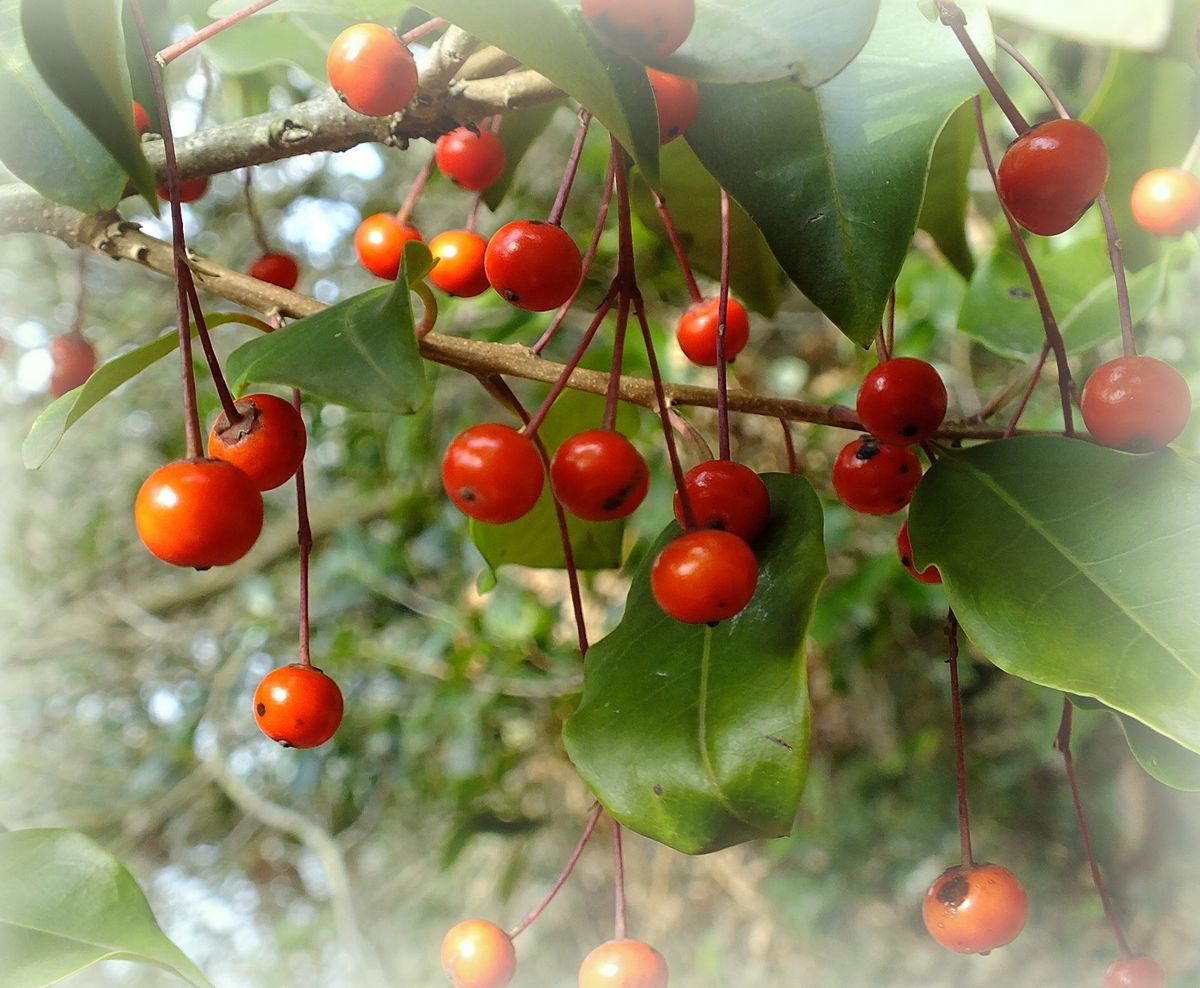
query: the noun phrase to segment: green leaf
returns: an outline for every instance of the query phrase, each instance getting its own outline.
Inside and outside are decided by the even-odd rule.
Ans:
[[[22,0],[21,23],[30,58],[51,90],[73,111],[125,171],[154,212],[158,209],[155,174],[143,154],[139,137],[132,123],[132,96],[120,16],[120,0]]]
[[[686,853],[703,853],[748,840],[788,834],[802,794],[807,765],[809,714],[803,642],[815,600],[826,573],[820,503],[807,481],[794,475],[764,476],[772,501],[772,521],[756,545],[761,570],[756,595],[744,611],[714,628],[681,624],[663,614],[649,590],[649,569],[660,548],[680,531],[670,524],[636,569],[621,624],[588,651],[581,705],[563,727],[568,755],[607,811],[629,828]]]
[[[939,566],[949,600],[970,639],[1001,669],[1038,684],[1096,699],[1194,751],[1200,751],[1200,473],[1200,467],[1168,451],[1142,456],[1112,451],[1079,440],[1051,437],[1023,437],[943,454],[917,487],[909,517],[916,564]]]
[[[1084,44],[1099,45],[1118,48],[1155,49],[1165,41],[1171,22],[1173,0],[1141,0],[1137,3],[1097,3],[1093,0],[1055,0],[1051,3],[1041,0],[987,0],[993,15],[1010,19],[1041,32],[1052,34]]]
[[[205,56],[219,72],[226,76],[252,73],[274,65],[296,66],[317,83],[326,84],[326,58],[330,44],[346,26],[344,19],[299,15],[286,17],[276,16],[251,17],[207,40],[204,46]],[[274,6],[264,13],[275,11]]]
[[[251,340],[230,353],[225,369],[232,387],[240,393],[250,381],[295,387],[317,398],[359,410],[411,414],[423,405],[430,391],[415,335],[410,286],[420,281],[432,267],[432,257],[424,244],[412,241],[405,245],[401,269],[394,284],[365,292],[298,321],[270,335]]]
[[[483,200],[489,209],[496,211],[510,189],[516,169],[531,145],[546,128],[562,103],[552,103],[519,111],[502,114],[498,135],[505,149],[506,155],[505,167],[500,177],[484,191]]]
[[[111,209],[120,199],[126,183],[124,171],[70,110],[51,92],[32,65],[19,27],[18,0],[8,0],[0,5],[0,159],[10,171],[49,199],[89,213]]]
[[[661,150],[663,197],[693,266],[713,278],[720,278],[720,187],[684,141],[674,140]],[[774,315],[778,308],[782,273],[762,234],[744,209],[736,203],[731,203],[731,285],[733,293],[747,306],[769,317]],[[635,174],[632,190],[634,207],[643,223],[665,239],[665,228],[654,205],[650,190],[640,175]]]
[[[502,3],[480,3],[476,0],[423,0],[421,6],[433,15],[443,17],[486,42],[495,45],[543,75],[590,110],[597,120],[627,149],[652,184],[658,185],[658,126],[653,97],[642,65],[603,47],[587,29],[578,10],[567,11],[555,0],[506,0]]]
[[[891,289],[903,263],[918,220],[933,145],[951,111],[980,88],[978,77],[949,29],[928,22],[910,0],[886,0],[865,49],[836,78],[810,92],[786,82],[724,86],[701,84],[700,111],[686,136],[702,162],[758,224],[787,276],[852,340],[865,346],[874,338]],[[979,0],[964,4],[976,42],[989,57],[993,46],[989,21]]]
[[[967,177],[973,158],[977,141],[974,112],[971,103],[967,101],[951,115],[935,144],[917,227],[930,234],[943,256],[965,279],[970,279],[975,268],[975,261],[966,238],[966,212],[969,199]]]
[[[1170,787],[1185,791],[1200,791],[1200,755],[1186,749],[1126,715],[1110,710],[1102,704],[1090,698],[1070,696],[1072,704],[1080,709],[1108,711],[1117,718],[1133,755],[1151,777]]]
[[[200,970],[162,933],[140,888],[123,865],[88,837],[72,831],[52,829],[27,829],[0,833],[0,886],[10,891],[0,899],[0,954],[5,960],[0,978],[5,988],[41,988],[104,959],[117,958],[139,961],[166,969],[199,988],[212,988]]]
[[[257,16],[288,13],[308,13],[340,18],[345,26],[355,22],[371,20],[390,25],[396,25],[402,16],[413,5],[395,0],[279,0]],[[247,6],[246,0],[218,0],[209,7],[209,17],[217,19],[242,10]]]

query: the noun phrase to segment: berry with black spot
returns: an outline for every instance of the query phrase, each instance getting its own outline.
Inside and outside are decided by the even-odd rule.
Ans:
[[[684,476],[684,487],[696,526],[700,529],[711,528],[730,532],[751,544],[766,527],[770,514],[769,493],[761,477],[747,466],[733,461],[717,459],[703,462],[691,468]],[[686,527],[682,500],[677,490],[674,496],[674,515],[680,527]]]
[[[608,521],[627,517],[641,504],[648,490],[649,472],[645,460],[629,440],[618,432],[604,429],[594,429],[571,436],[560,445],[551,461],[550,478],[554,494],[565,509],[576,516],[589,521]]]
[[[944,419],[947,408],[947,390],[937,370],[925,361],[908,357],[898,357],[881,362],[867,374],[859,389],[856,406],[859,420],[867,431],[883,442],[904,445],[918,443],[935,433]]]
[[[1028,899],[1023,886],[1009,870],[995,864],[985,863],[969,867],[957,866],[947,869],[931,885],[925,895],[922,908],[925,925],[932,937],[946,949],[962,954],[985,953],[1012,942],[1024,928],[1028,914]]]
[[[343,716],[343,697],[335,681],[317,667],[296,663],[270,671],[261,681],[255,691],[253,702],[256,722],[266,736],[286,747],[299,748],[314,748],[328,741],[338,729]]]
[[[443,486],[451,500],[468,516],[487,523],[500,524],[516,521],[530,511],[538,500],[544,484],[543,462],[535,445],[527,436],[507,425],[496,423],[484,423],[467,428],[451,442],[444,454],[441,469]]]
[[[832,482],[839,499],[850,508],[861,513],[877,515],[891,514],[901,509],[909,503],[922,474],[920,462],[911,449],[905,446],[882,443],[870,436],[849,442],[839,453],[832,468]]]
[[[573,239],[558,225],[536,220],[517,220],[503,226],[489,239],[483,263],[489,282],[499,294],[516,307],[531,311],[546,311],[559,307],[571,297],[582,277],[582,257]]]

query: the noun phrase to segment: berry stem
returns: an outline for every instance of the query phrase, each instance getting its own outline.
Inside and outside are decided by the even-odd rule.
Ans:
[[[669,409],[669,415],[671,423],[676,432],[686,441],[691,448],[697,463],[713,459],[711,450],[704,438],[699,434],[685,418],[673,409]]]
[[[627,913],[625,892],[624,867],[621,826],[614,818],[612,826],[614,861],[614,892],[615,908],[614,939],[619,940],[625,939],[627,935]]]
[[[1030,399],[1047,360],[1050,349],[1048,342],[1044,342],[1037,362],[1027,384],[1022,393],[1019,401],[1008,426],[1005,431],[1003,438],[1010,438],[1015,434],[1018,423]]]
[[[720,274],[716,347],[716,379],[719,457],[722,461],[731,459],[728,396],[728,371],[726,357],[726,328],[728,310],[730,271],[730,200],[727,191],[722,187],[720,195],[720,227],[721,231]]]
[[[999,35],[995,35],[994,40],[997,46],[1007,54],[1026,72],[1042,91],[1060,117],[1064,119],[1070,118],[1070,114],[1057,94],[1041,74],[1016,47]]]
[[[447,22],[444,18],[436,17],[428,20],[401,35],[400,39],[403,44],[408,45],[418,40],[428,34],[445,26]]]
[[[960,7],[951,0],[935,0],[942,23],[950,27],[997,104],[1019,136],[1029,129],[1029,124],[1004,89],[999,80],[966,30],[966,16]]]
[[[788,421],[783,418],[778,419],[781,429],[785,448],[787,468],[789,474],[795,475],[799,473],[797,454],[793,435]]]
[[[657,191],[652,190],[653,201],[662,221],[669,240],[678,262],[693,303],[702,302],[702,295],[700,291],[690,262],[681,242],[677,229],[669,212],[665,201]]]
[[[1096,857],[1084,813],[1070,746],[1072,728],[1073,708],[1068,697],[1064,695],[1062,714],[1054,745],[1062,756],[1085,854],[1087,858],[1095,887],[1101,901],[1106,918],[1122,953],[1127,957],[1133,954],[1116,914]]]
[[[251,15],[271,5],[276,0],[256,0],[246,7],[208,25],[186,38],[159,51],[154,57],[158,65],[164,67],[193,48]]]
[[[514,939],[534,922],[543,912],[561,889],[572,873],[584,849],[594,832],[602,812],[600,804],[596,803],[592,809],[582,835],[560,874],[551,888],[544,897],[527,916],[508,932],[510,939]]]
[[[415,177],[396,215],[396,219],[403,224],[410,224],[412,214],[432,173],[435,163],[434,155],[430,155]]]
[[[480,207],[483,201],[484,191],[480,190],[475,195],[466,220],[465,227],[467,231],[472,233],[476,232]]]
[[[303,462],[295,473],[298,526],[297,532],[299,555],[299,662],[304,665],[311,665],[310,638],[309,577],[310,561],[313,544],[313,538],[307,504],[306,486]],[[292,389],[292,406],[299,412],[301,408],[301,395],[299,389]]]
[[[592,117],[591,113],[582,108],[579,112],[579,125],[559,190],[547,219],[552,225],[560,225],[578,169],[583,147]]]
[[[199,340],[228,425],[233,426],[242,420],[242,416],[224,378],[217,355],[213,346],[194,281],[191,277],[189,267],[188,274],[183,283],[191,306],[196,328],[196,334]]]
[[[962,708],[958,672],[959,638],[959,625],[952,609],[947,614],[945,628],[948,644],[948,664],[950,673],[957,800],[962,864],[965,869],[974,867],[969,821]]]
[[[894,351],[895,332],[896,298],[895,286],[889,292],[885,313],[886,318],[885,327],[885,348],[886,358],[890,359]]]
[[[253,168],[246,168],[244,172],[243,185],[243,192],[247,216],[251,225],[252,233],[256,243],[264,254],[270,250],[261,217],[253,190]]]
[[[86,252],[80,252],[77,265],[78,277],[71,334],[75,336],[81,336],[86,317],[87,283],[86,275],[87,271],[88,256]]]
[[[630,304],[629,295],[620,292],[613,343],[613,353],[608,388],[602,422],[602,427],[606,430],[613,431],[615,427],[618,404],[619,390]]]

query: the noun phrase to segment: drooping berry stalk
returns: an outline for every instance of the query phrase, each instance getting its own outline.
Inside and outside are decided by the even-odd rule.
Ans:
[[[614,859],[614,904],[615,908],[614,939],[623,941],[627,935],[627,913],[625,891],[623,850],[622,845],[622,829],[619,823],[613,818],[612,823],[612,832]]]
[[[668,210],[666,202],[657,192],[652,190],[653,201],[663,223],[670,243],[679,265],[693,303],[700,303],[703,297],[697,284],[691,264],[684,249],[671,216]]]
[[[246,7],[208,25],[186,38],[159,51],[154,57],[158,64],[164,67],[193,48],[251,15],[271,5],[276,0],[256,0]]]
[[[434,156],[430,155],[415,177],[396,215],[396,219],[402,224],[410,224],[412,215],[435,166]]]
[[[243,195],[246,207],[246,213],[250,223],[254,239],[259,248],[264,254],[271,250],[267,239],[255,196],[253,190],[253,168],[249,167],[244,170],[243,187]]]
[[[1003,438],[1010,438],[1015,434],[1018,423],[1030,399],[1047,360],[1050,350],[1049,341],[1043,343],[1039,357],[1031,374],[1027,385],[1023,391],[1008,426],[1005,431]]]
[[[950,27],[997,104],[1019,136],[1029,129],[1029,124],[1016,106],[966,30],[966,15],[954,0],[935,0],[942,23]]]
[[[579,125],[559,189],[547,220],[551,224],[560,225],[578,169],[583,147],[592,117],[591,113],[582,108],[579,112]]]
[[[780,418],[778,420],[781,427],[783,441],[785,446],[787,469],[789,474],[799,474],[797,454],[795,444],[790,425],[786,419]]]
[[[216,354],[191,272],[189,267],[183,282],[190,304],[198,338],[227,422],[232,426],[240,422],[243,417],[227,385]]]
[[[721,231],[720,276],[717,315],[716,354],[716,378],[719,458],[726,461],[731,458],[728,399],[728,375],[726,355],[726,341],[730,272],[730,202],[728,192],[722,187],[720,194],[720,227]]]
[[[603,811],[598,802],[593,808],[589,816],[584,830],[577,844],[557,879],[542,900],[515,926],[509,932],[510,939],[514,939],[534,922],[554,899],[572,873],[583,851],[594,832]]]
[[[974,867],[970,830],[965,761],[965,749],[961,697],[958,672],[959,638],[959,626],[953,610],[948,610],[945,628],[948,644],[948,663],[950,673],[954,747],[955,751],[955,770],[962,866],[966,868]]]
[[[430,33],[446,26],[447,22],[444,18],[436,17],[428,20],[401,35],[400,39],[403,44],[409,45]]]
[[[313,538],[307,504],[306,482],[303,463],[301,463],[295,475],[298,525],[297,535],[299,556],[299,632],[298,658],[302,665],[311,665],[310,636],[309,575]],[[292,389],[292,405],[299,412],[301,408],[301,395],[299,389]]]
[[[876,337],[875,345],[877,360],[881,363],[891,358],[894,348],[895,322],[895,309],[896,305],[894,285],[889,294],[885,311],[884,321]]]
[[[618,406],[619,390],[630,304],[629,295],[620,292],[613,341],[613,353],[610,371],[609,387],[607,391],[602,423],[605,430],[614,430]]]

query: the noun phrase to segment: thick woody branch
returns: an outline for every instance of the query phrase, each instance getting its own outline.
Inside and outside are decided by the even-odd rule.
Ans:
[[[422,91],[433,92],[445,89],[467,59],[479,44],[478,39],[457,26],[451,25],[432,47],[427,61],[420,75],[420,87]]]

